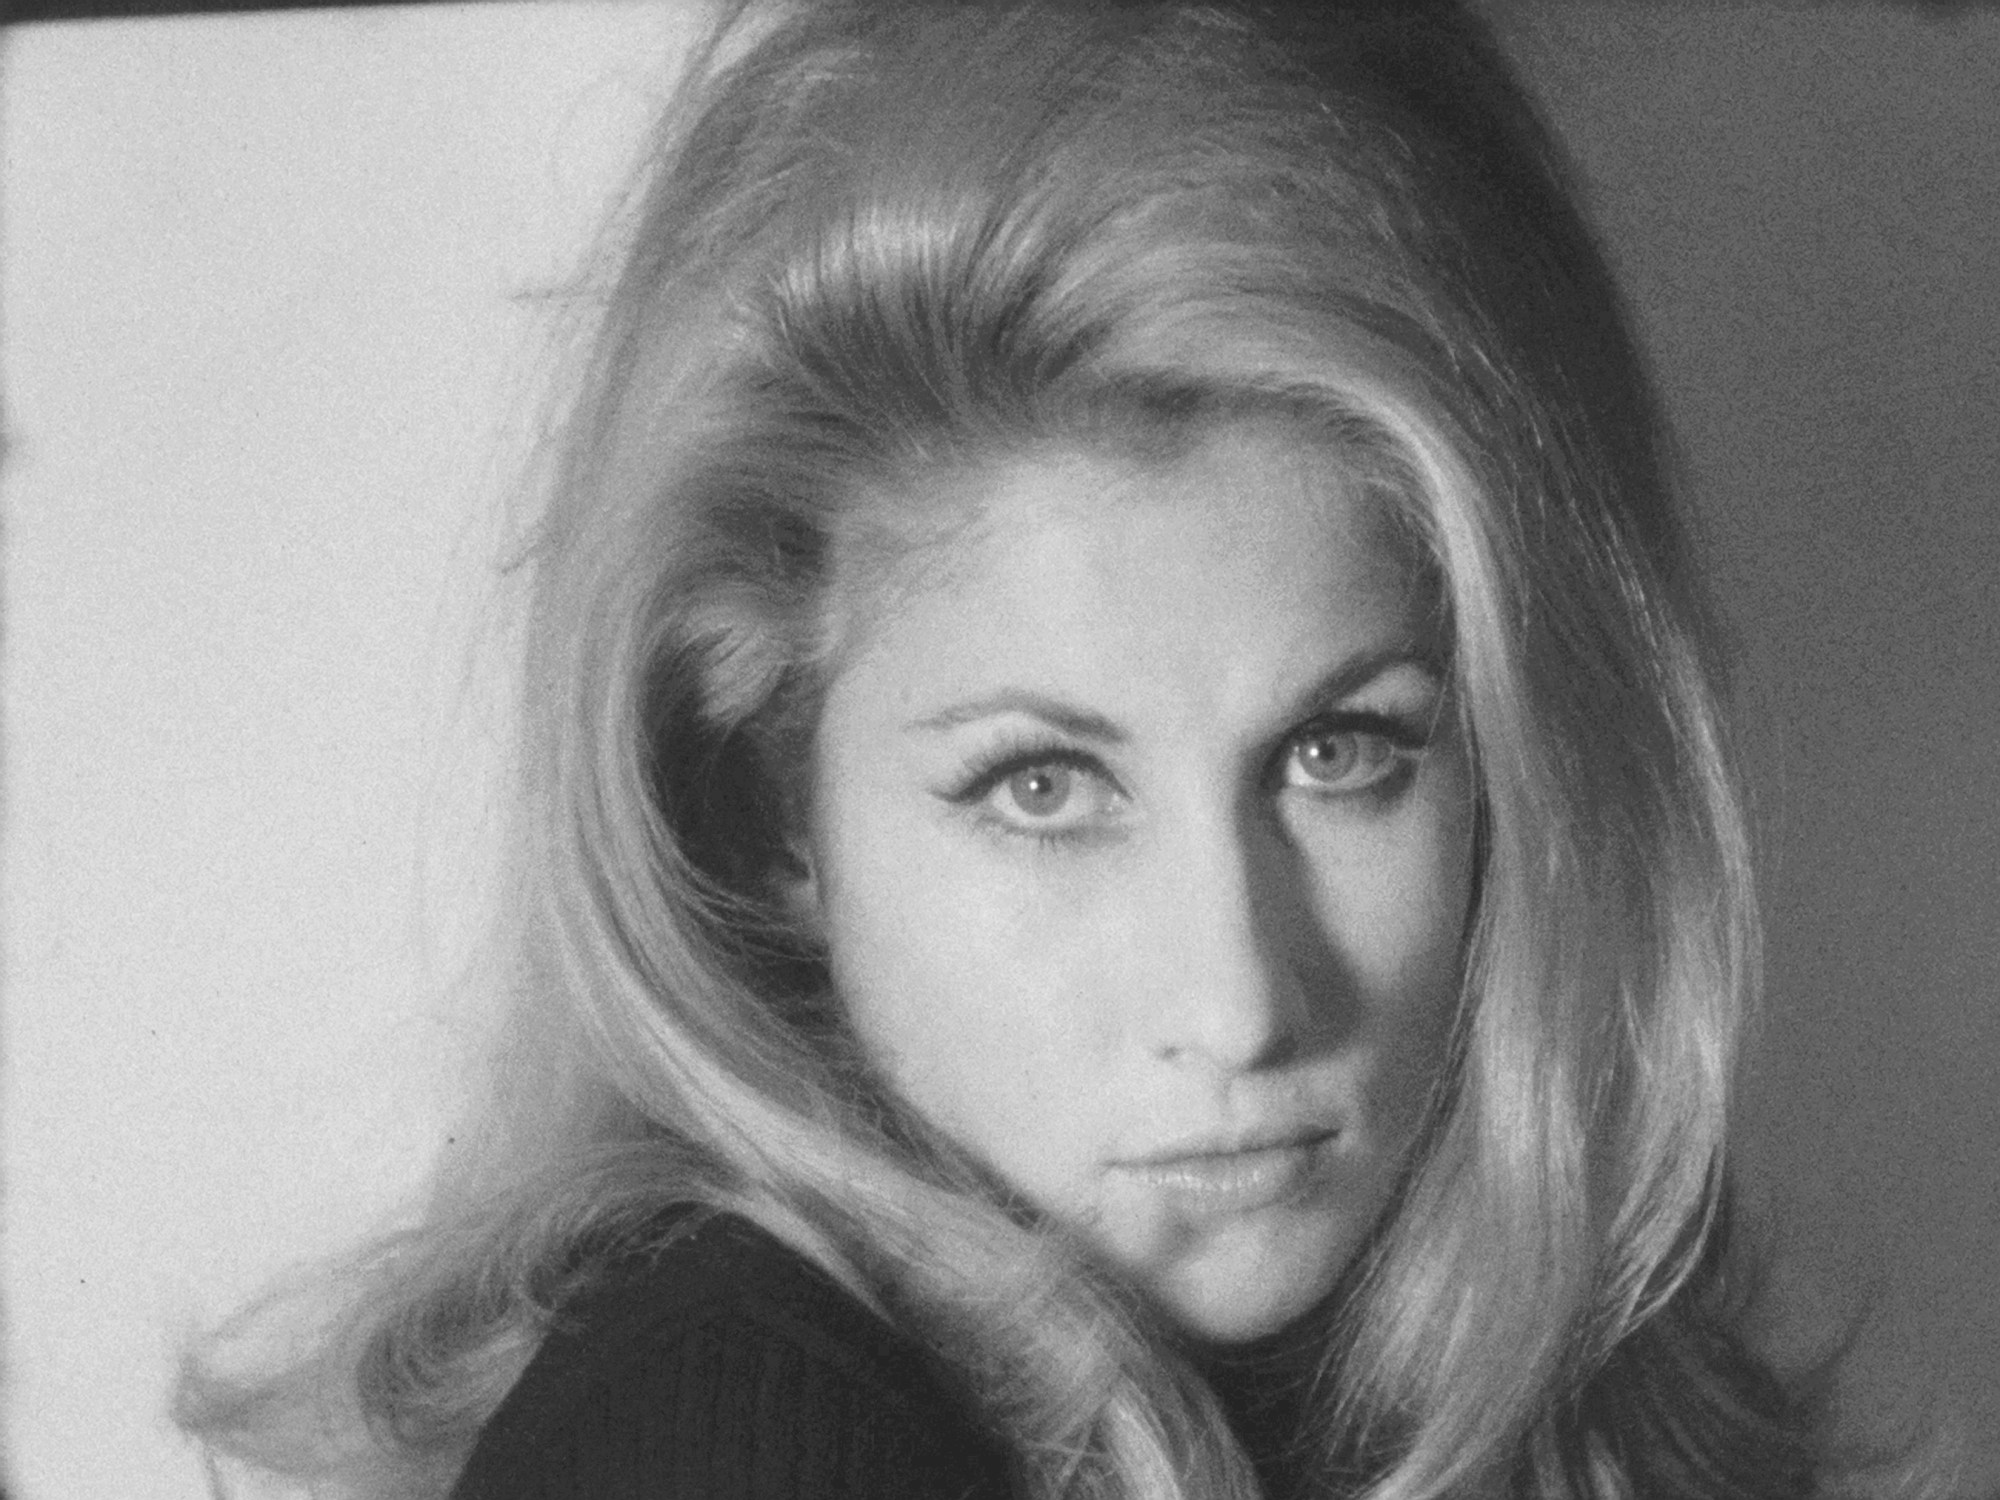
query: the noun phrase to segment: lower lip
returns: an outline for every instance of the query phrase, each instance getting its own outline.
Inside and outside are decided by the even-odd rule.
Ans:
[[[1190,1156],[1121,1166],[1122,1175],[1175,1202],[1186,1211],[1207,1216],[1242,1213],[1281,1206],[1295,1200],[1313,1185],[1322,1162],[1322,1153],[1335,1137],[1325,1136],[1302,1142],[1240,1152]]]

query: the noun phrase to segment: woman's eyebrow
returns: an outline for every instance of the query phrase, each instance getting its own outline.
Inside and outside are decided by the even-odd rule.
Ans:
[[[985,718],[1005,713],[1026,714],[1076,737],[1106,745],[1121,745],[1129,739],[1128,732],[1107,717],[1038,691],[1015,687],[1005,687],[905,723],[904,729],[911,732],[940,733]]]
[[[1443,683],[1445,671],[1435,652],[1409,640],[1400,640],[1342,660],[1290,696],[1278,717],[1293,722],[1312,717],[1395,670],[1405,667],[1417,670],[1436,683]]]
[[[1078,738],[1111,746],[1126,744],[1130,733],[1108,717],[1031,688],[1008,686],[960,702],[903,724],[904,732],[939,734],[988,717],[1011,713],[1027,715]],[[1440,682],[1444,672],[1434,653],[1412,643],[1400,640],[1338,662],[1288,698],[1278,715],[1287,722],[1308,718],[1399,667],[1411,667]]]

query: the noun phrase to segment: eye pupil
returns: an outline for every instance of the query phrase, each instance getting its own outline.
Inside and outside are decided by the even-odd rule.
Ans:
[[[1059,810],[1069,799],[1074,772],[1065,767],[1045,765],[1021,770],[1009,778],[1009,793],[1018,808],[1025,813],[1036,816],[1048,816]]]
[[[1319,780],[1334,780],[1350,772],[1358,754],[1352,735],[1330,734],[1317,736],[1303,742],[1300,748],[1300,757],[1308,773]]]

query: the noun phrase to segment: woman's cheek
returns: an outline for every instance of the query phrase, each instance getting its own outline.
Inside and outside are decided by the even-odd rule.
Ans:
[[[1003,869],[997,878],[969,859],[923,861],[920,882],[905,890],[893,924],[865,924],[857,906],[833,936],[835,982],[862,1043],[886,1083],[927,1119],[1045,1208],[1074,1195],[1075,1159],[1087,1155],[1092,1120],[1112,1081],[1092,1060],[1105,1058],[1106,997],[1110,979],[1082,921],[1051,912],[1021,888],[1017,872]]]

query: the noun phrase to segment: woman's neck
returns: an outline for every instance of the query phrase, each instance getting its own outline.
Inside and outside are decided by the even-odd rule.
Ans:
[[[1281,1332],[1246,1345],[1223,1347],[1207,1346],[1190,1352],[1192,1363],[1219,1400],[1235,1434],[1253,1464],[1267,1500],[1291,1500],[1308,1492],[1304,1477],[1313,1470],[1320,1441],[1313,1418],[1330,1348],[1322,1318],[1310,1317]]]

